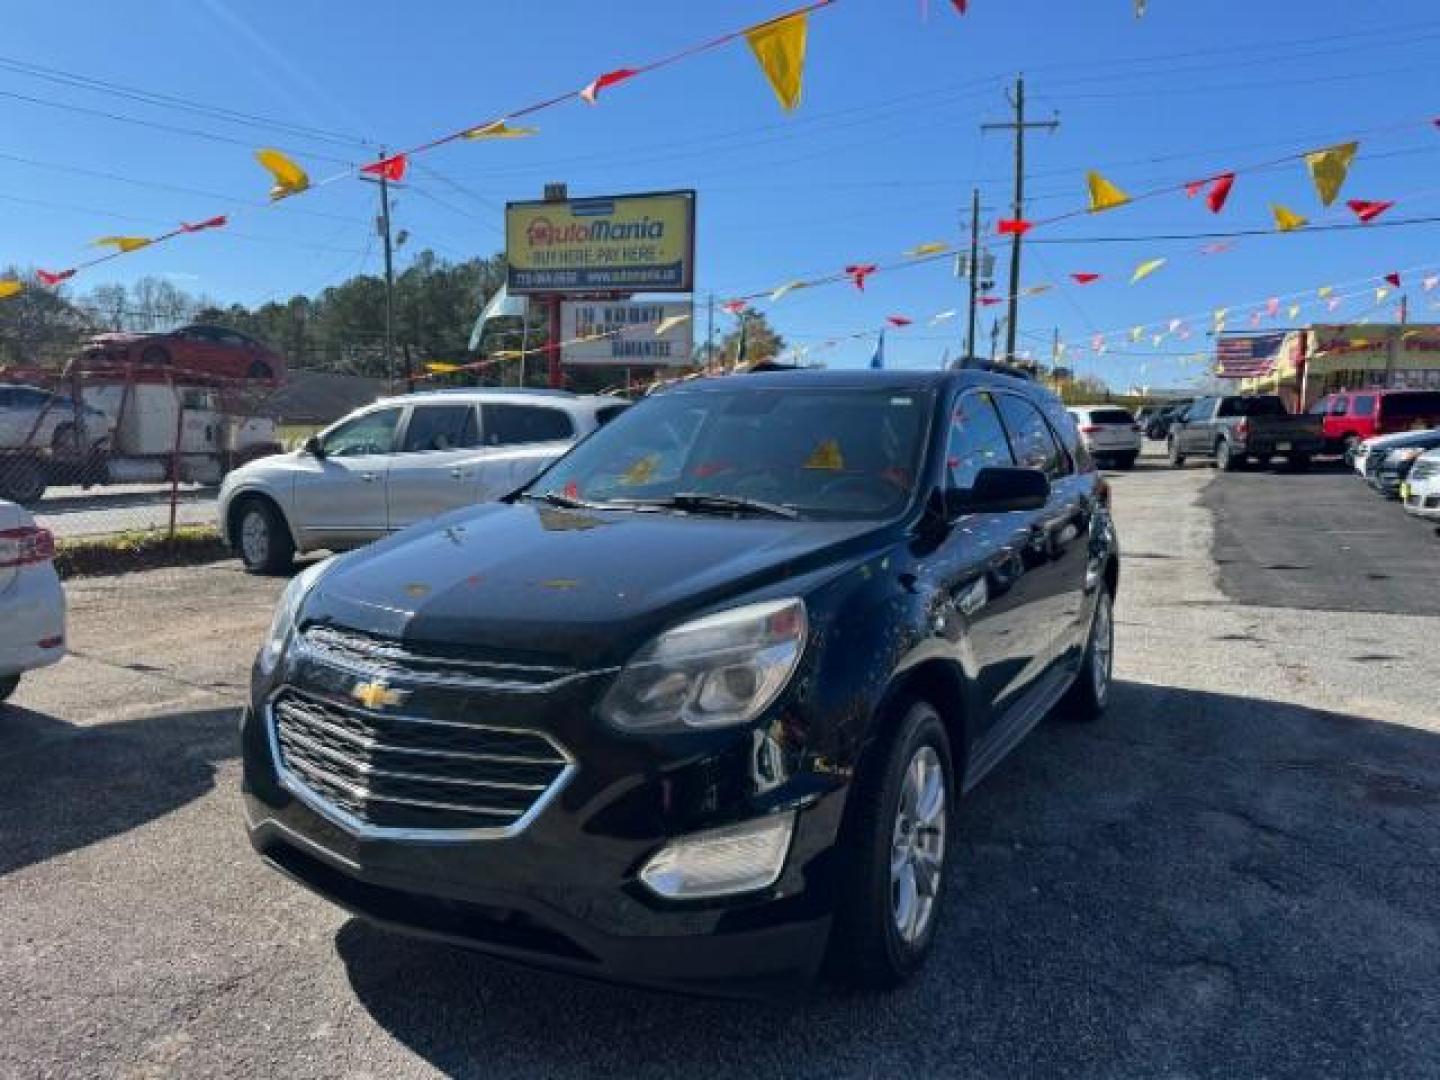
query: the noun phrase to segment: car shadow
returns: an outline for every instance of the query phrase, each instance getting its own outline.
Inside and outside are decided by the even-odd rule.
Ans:
[[[1416,1072],[1440,1059],[1440,1015],[1432,991],[1440,970],[1440,872],[1433,839],[1440,827],[1440,738],[1429,732],[1281,703],[1133,683],[1118,683],[1108,717],[1095,725],[1045,724],[964,803],[936,952],[917,980],[889,995],[867,995],[824,986],[794,1006],[684,999],[533,972],[451,947],[392,935],[356,919],[345,924],[334,942],[359,1003],[402,1044],[446,1075],[882,1075],[911,1070],[952,1075],[1294,1075]]]
[[[0,876],[127,832],[191,802],[213,790],[217,764],[238,756],[238,709],[232,707],[170,714],[108,724],[77,726],[26,708],[0,707]]]

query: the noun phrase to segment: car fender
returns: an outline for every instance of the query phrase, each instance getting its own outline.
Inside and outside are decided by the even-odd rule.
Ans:
[[[231,480],[239,475],[238,471],[231,474],[223,485],[217,504],[217,514],[218,524],[222,537],[227,544],[234,545],[229,526],[231,509],[242,498],[253,495],[265,497],[278,508],[298,551],[305,550],[302,538],[296,528],[293,506],[294,473],[288,472],[278,479],[255,476],[241,478],[231,486]]]

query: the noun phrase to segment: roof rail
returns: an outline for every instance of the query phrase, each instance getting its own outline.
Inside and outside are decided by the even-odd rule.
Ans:
[[[573,398],[577,396],[573,391],[549,388],[508,387],[490,386],[472,386],[470,387],[451,387],[422,389],[408,392],[415,394],[433,394],[442,395],[447,394],[490,393]]]

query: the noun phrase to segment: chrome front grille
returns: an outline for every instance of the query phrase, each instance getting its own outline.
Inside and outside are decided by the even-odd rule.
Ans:
[[[301,636],[302,648],[323,661],[366,676],[396,675],[411,683],[462,688],[492,689],[512,693],[545,693],[581,676],[574,668],[535,662],[533,657],[474,655],[460,649],[446,649],[441,646],[416,646],[330,626],[316,625],[305,628]]]
[[[416,839],[463,839],[507,836],[521,831],[559,791],[575,768],[570,756],[544,733],[374,712],[305,694],[287,686],[271,701],[269,718],[272,747],[283,783],[313,808],[358,835]]]

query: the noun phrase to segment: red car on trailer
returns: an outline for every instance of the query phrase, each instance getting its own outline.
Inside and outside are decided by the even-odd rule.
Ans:
[[[108,333],[95,336],[85,346],[84,357],[88,364],[131,365],[169,369],[180,375],[263,382],[273,384],[283,381],[285,373],[284,358],[256,339],[230,328],[197,324],[162,333]]]

